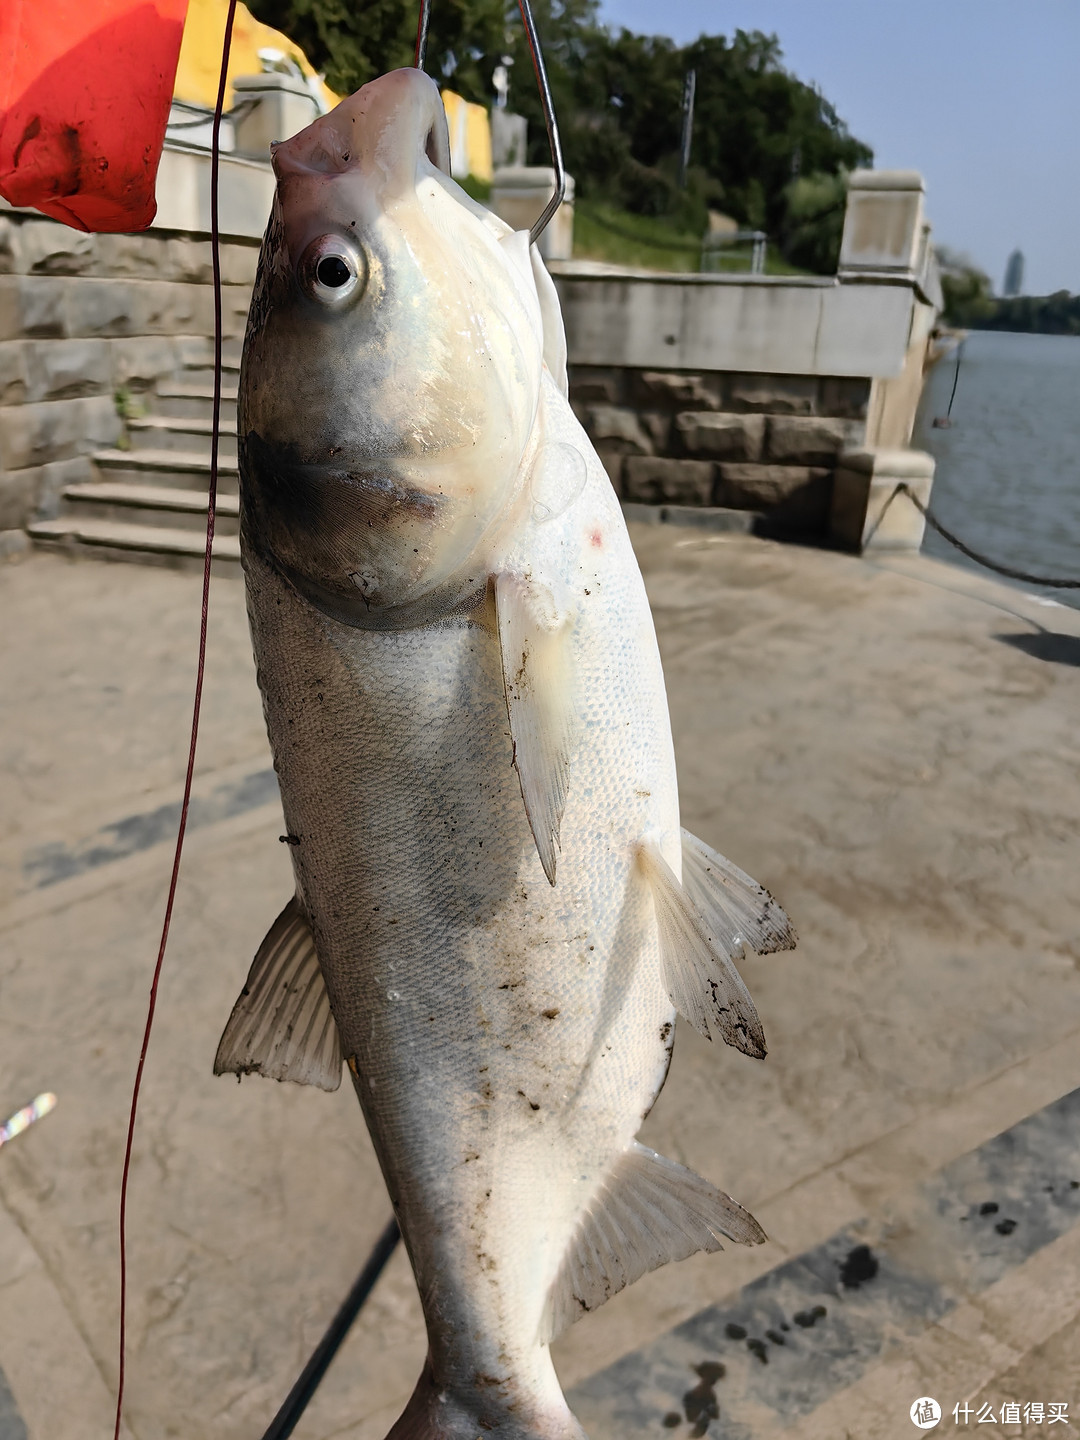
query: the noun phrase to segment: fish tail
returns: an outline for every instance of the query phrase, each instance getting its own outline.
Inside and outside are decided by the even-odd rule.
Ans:
[[[488,1440],[587,1440],[585,1433],[560,1395],[561,1405],[545,1404],[542,1408],[519,1405],[511,1407],[491,1402],[480,1377],[472,1396],[440,1386],[435,1379],[429,1357],[407,1406],[385,1440],[474,1440],[481,1434]]]

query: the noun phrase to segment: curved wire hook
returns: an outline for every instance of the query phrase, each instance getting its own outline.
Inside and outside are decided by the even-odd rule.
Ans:
[[[536,242],[565,198],[566,180],[558,125],[539,38],[528,0],[518,0],[538,86],[547,132],[555,177],[554,192],[530,230],[530,244]],[[431,6],[431,0],[421,0],[415,51],[414,67],[422,70],[425,66]]]
[[[430,20],[431,0],[421,0],[414,57],[414,68],[424,70],[425,66],[429,24]]]

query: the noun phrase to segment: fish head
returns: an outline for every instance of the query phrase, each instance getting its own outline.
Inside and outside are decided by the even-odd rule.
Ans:
[[[312,604],[361,628],[396,628],[432,620],[487,587],[483,556],[519,499],[539,402],[544,333],[526,238],[477,205],[449,177],[447,124],[438,88],[424,73],[410,69],[384,74],[273,151],[277,188],[252,300],[241,370],[239,429],[243,542],[285,575]]]

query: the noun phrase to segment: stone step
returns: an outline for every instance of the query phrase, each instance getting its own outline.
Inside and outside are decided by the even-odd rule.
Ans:
[[[195,417],[209,420],[212,416],[213,384],[185,380],[159,381],[154,398],[154,406],[156,413],[181,417]],[[236,413],[237,387],[235,383],[225,383],[222,390],[222,418],[229,418],[235,422]]]
[[[214,383],[214,368],[212,363],[202,363],[194,362],[184,366],[178,378],[186,382],[201,384],[212,388]],[[223,386],[237,386],[239,378],[239,357],[234,361],[224,360],[222,366],[222,378]]]
[[[209,485],[210,453],[162,449],[145,449],[133,450],[103,449],[94,453],[93,458],[102,479],[107,481],[186,489]],[[236,494],[238,489],[238,464],[235,458],[221,456],[219,462],[219,491],[223,494]]]
[[[205,533],[208,498],[206,491],[113,482],[93,482],[68,486],[61,492],[67,514],[60,518],[91,518],[141,527],[170,528]],[[220,495],[217,500],[215,533],[223,536],[236,535],[238,530],[239,502],[237,495]]]
[[[204,442],[199,448],[209,455],[213,421],[209,418],[148,415],[128,418],[127,425],[135,451],[158,450],[193,452],[193,443]],[[235,459],[237,451],[236,419],[222,416],[219,430],[219,457]]]
[[[755,511],[723,507],[670,504],[650,504],[623,500],[621,504],[625,520],[651,524],[663,523],[693,527],[714,532],[755,533],[763,521],[763,516]]]
[[[27,528],[32,539],[40,546],[104,558],[195,569],[201,568],[205,551],[205,539],[198,532],[171,528],[128,524],[110,520],[70,515],[58,519],[32,522]],[[239,573],[239,539],[235,536],[215,536],[212,555],[214,570],[226,574]]]

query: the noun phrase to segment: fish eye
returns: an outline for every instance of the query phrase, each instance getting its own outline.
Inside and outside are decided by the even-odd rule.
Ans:
[[[301,289],[311,298],[328,305],[336,305],[357,294],[363,287],[366,269],[361,252],[341,235],[325,235],[311,242],[304,252],[297,266],[297,276]]]

